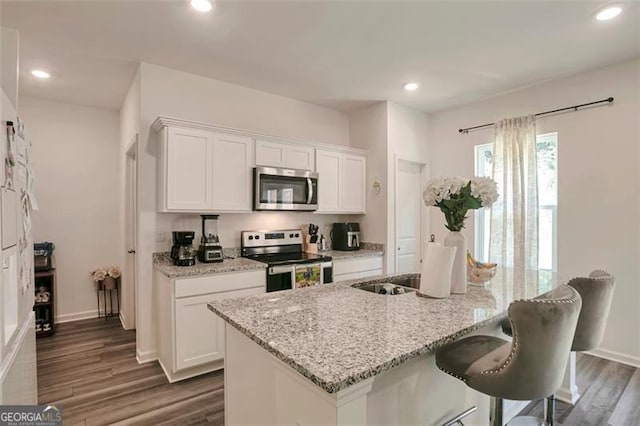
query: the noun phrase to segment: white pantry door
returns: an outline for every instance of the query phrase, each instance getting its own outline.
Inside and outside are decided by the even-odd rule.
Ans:
[[[126,152],[126,185],[125,189],[126,193],[125,202],[125,249],[128,251],[125,259],[125,269],[120,291],[121,306],[119,304],[121,321],[125,329],[130,330],[136,328],[136,300],[137,292],[136,267],[137,259],[136,255],[137,237],[137,169],[138,147],[138,135],[136,134]]]
[[[396,273],[420,272],[421,242],[422,190],[422,173],[424,165],[399,158],[396,163],[396,215]]]

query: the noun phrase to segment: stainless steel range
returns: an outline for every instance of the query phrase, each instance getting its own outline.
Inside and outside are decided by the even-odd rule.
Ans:
[[[314,285],[332,283],[333,268],[332,257],[302,252],[303,240],[302,232],[298,229],[291,229],[287,230],[267,231],[241,231],[241,256],[268,264],[267,273],[267,292],[301,288]]]

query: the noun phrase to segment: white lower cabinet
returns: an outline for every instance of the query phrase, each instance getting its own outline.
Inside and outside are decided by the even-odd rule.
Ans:
[[[157,324],[158,358],[170,383],[222,368],[224,359],[224,321],[207,308],[207,304],[218,300],[264,293],[266,289],[266,275],[263,269],[252,271],[223,273],[199,277],[180,278],[170,279],[155,270],[156,306]]]
[[[340,259],[333,259],[333,274],[334,282],[378,276],[383,274],[383,256],[373,256],[371,257],[363,257]]]

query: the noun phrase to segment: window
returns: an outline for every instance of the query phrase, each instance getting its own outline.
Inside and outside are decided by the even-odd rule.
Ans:
[[[538,196],[539,200],[539,268],[543,270],[557,271],[557,182],[558,178],[557,159],[557,133],[537,135]],[[475,225],[475,256],[479,261],[488,262],[490,229],[490,211],[486,209],[476,210]],[[477,176],[491,176],[493,163],[493,144],[483,144],[475,147],[475,172]]]

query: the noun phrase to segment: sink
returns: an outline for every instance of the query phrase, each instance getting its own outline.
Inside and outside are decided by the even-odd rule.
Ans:
[[[404,277],[392,279],[389,281],[393,284],[399,285],[405,287],[411,288],[412,289],[416,289],[416,290],[420,288],[420,276],[418,275],[419,276]]]
[[[357,284],[352,287],[366,291],[382,295],[397,295],[415,292],[416,290],[412,288],[407,287],[393,283],[388,282],[384,283],[379,283],[359,285]]]

